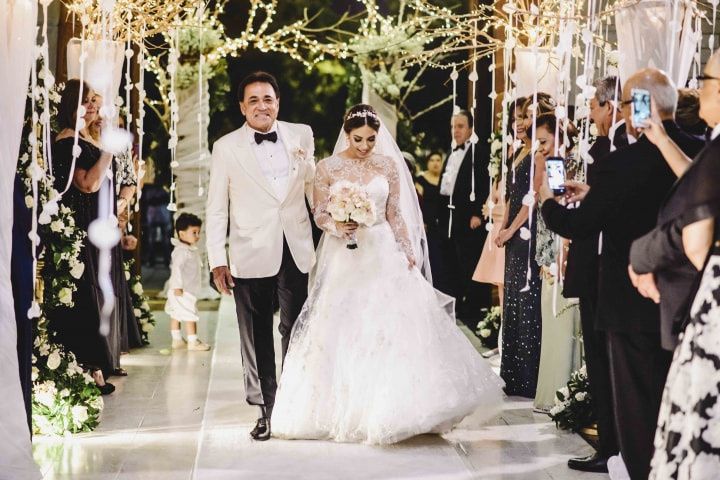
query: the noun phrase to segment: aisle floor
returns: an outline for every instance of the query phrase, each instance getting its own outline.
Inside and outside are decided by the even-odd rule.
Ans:
[[[310,479],[314,480],[447,479],[555,479],[607,479],[606,475],[584,474],[566,469],[567,458],[592,453],[591,448],[578,436],[558,431],[545,415],[533,414],[531,402],[515,398],[507,399],[502,413],[487,426],[459,428],[444,437],[424,435],[390,447],[378,447],[317,441],[284,441],[252,442],[247,435],[256,418],[256,410],[245,404],[237,327],[232,299],[224,298],[218,312],[203,312],[199,338],[208,340],[214,347],[210,352],[169,352],[168,317],[157,311],[158,327],[151,336],[152,345],[123,356],[122,363],[129,373],[128,377],[112,379],[118,390],[105,398],[106,404],[99,428],[91,433],[62,438],[35,438],[34,453],[45,479],[51,480],[151,480]]]

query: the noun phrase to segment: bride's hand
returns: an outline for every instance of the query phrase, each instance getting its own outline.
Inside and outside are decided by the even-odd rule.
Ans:
[[[344,237],[348,239],[357,231],[359,225],[355,222],[336,222],[336,227],[338,232]]]

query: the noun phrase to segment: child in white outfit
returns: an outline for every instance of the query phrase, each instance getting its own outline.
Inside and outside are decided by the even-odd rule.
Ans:
[[[198,294],[201,288],[201,259],[196,245],[200,238],[200,233],[202,222],[197,216],[183,212],[176,218],[175,229],[178,237],[171,240],[174,247],[171,258],[171,274],[168,286],[168,297],[165,307],[165,312],[169,314],[171,318],[170,330],[172,337],[172,349],[186,348],[192,351],[208,351],[211,347],[197,338],[197,322],[199,318],[196,303]],[[182,338],[180,327],[180,322],[184,322],[187,341]]]

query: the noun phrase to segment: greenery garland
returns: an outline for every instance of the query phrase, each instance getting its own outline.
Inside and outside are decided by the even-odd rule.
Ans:
[[[494,306],[489,309],[482,309],[481,312],[485,313],[485,315],[476,328],[476,333],[483,345],[490,349],[498,348],[498,341],[501,324],[502,309],[498,306]]]
[[[145,345],[149,344],[149,333],[153,331],[156,324],[156,320],[152,313],[148,302],[149,300],[144,291],[141,281],[141,275],[131,275],[134,260],[131,259],[124,262],[125,276],[129,284],[134,312],[134,314],[140,325],[142,340]]]
[[[567,386],[560,389],[556,392],[555,404],[550,411],[550,417],[555,423],[558,428],[574,432],[578,432],[584,428],[589,426],[596,422],[597,417],[589,390],[589,385],[587,373],[585,364],[580,369],[572,373]]]
[[[52,174],[32,160],[34,155],[43,158],[43,139],[39,130],[34,126],[38,119],[45,115],[55,118],[63,84],[55,85],[52,78],[47,79],[39,74],[37,87],[29,92],[29,97],[34,99],[37,106],[44,105],[47,98],[51,111],[31,111],[27,116],[22,154],[19,160],[17,173],[22,181],[26,207],[32,208],[36,200],[33,193],[33,178],[37,179],[38,232],[43,241],[43,249],[40,255],[43,260],[42,275],[44,279],[43,300],[37,315],[32,360],[32,430],[35,435],[59,435],[91,431],[98,425],[99,417],[104,405],[100,392],[93,378],[80,367],[74,355],[55,342],[47,330],[47,319],[43,309],[74,306],[73,297],[77,289],[77,280],[81,278],[85,267],[79,258],[85,234],[76,228],[72,210],[58,203],[61,195],[54,188]]]

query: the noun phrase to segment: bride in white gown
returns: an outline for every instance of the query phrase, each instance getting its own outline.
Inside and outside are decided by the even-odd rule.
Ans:
[[[452,299],[436,291],[420,270],[429,273],[422,220],[412,181],[396,145],[371,107],[359,104],[349,111],[334,155],[318,163],[314,194],[316,223],[325,231],[312,277],[308,299],[294,327],[272,415],[273,436],[290,439],[322,439],[373,444],[391,444],[419,434],[447,432],[462,419],[475,411],[474,419],[485,420],[498,413],[503,396],[502,383],[454,323]],[[356,224],[335,222],[327,211],[331,185],[343,180],[362,185],[376,205],[375,225],[358,228]],[[346,249],[348,236],[355,232],[358,249]]]

